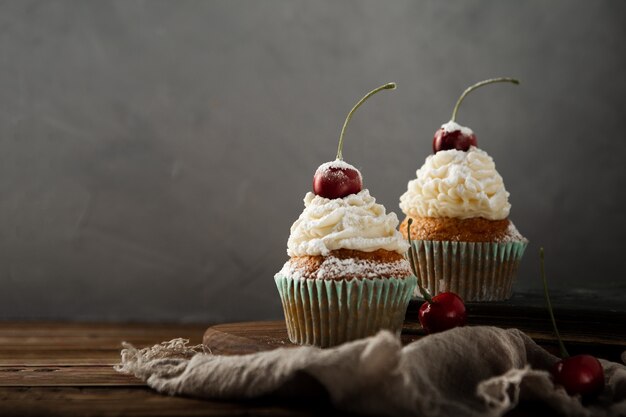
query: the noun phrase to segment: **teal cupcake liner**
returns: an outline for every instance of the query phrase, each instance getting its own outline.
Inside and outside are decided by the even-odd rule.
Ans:
[[[510,298],[517,270],[528,241],[496,242],[464,242],[415,240],[413,245],[417,253],[417,277],[422,285],[433,295],[446,291],[451,291],[458,294],[466,301],[500,301]],[[416,287],[415,296],[420,297],[419,291]]]
[[[276,274],[275,280],[282,302],[290,341],[299,344],[326,347],[338,345],[345,342],[373,335],[383,328],[393,331],[401,331],[407,307],[417,284],[416,277],[396,278],[353,279],[349,280],[297,279]]]

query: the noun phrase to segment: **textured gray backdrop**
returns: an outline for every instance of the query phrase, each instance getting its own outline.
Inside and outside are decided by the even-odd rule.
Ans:
[[[276,318],[282,316],[272,277],[285,260],[289,227],[302,210],[302,198],[311,186],[312,174],[320,163],[333,159],[340,127],[349,108],[367,91],[387,81],[397,81],[399,90],[379,94],[357,113],[346,137],[345,159],[362,169],[367,187],[390,211],[399,212],[398,199],[430,150],[435,128],[448,120],[454,102],[465,86],[481,79],[502,75],[520,77],[522,86],[500,85],[489,87],[467,98],[458,120],[477,131],[479,145],[493,156],[511,194],[513,221],[531,241],[516,288],[523,290],[539,288],[537,247],[545,245],[552,287],[585,295],[600,290],[626,295],[624,256],[626,230],[623,193],[625,188],[626,1],[315,1],[0,1],[0,316],[4,318],[50,318],[201,321]]]

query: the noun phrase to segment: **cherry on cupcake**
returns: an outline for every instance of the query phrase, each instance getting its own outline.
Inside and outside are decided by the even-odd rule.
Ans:
[[[485,85],[501,82],[509,82],[515,84],[520,84],[517,79],[502,77],[482,81],[467,88],[462,94],[457,101],[452,114],[451,120],[436,131],[433,140],[433,152],[436,153],[440,151],[454,149],[462,151],[468,151],[471,146],[477,146],[477,139],[472,130],[456,123],[456,116],[461,103],[469,93]]]
[[[353,166],[341,160],[337,160],[320,165],[316,171],[313,180],[313,190],[315,194],[329,199],[342,198],[351,194],[358,194],[362,189],[362,178],[360,172]]]
[[[550,300],[544,266],[544,249],[540,248],[541,272],[544,290],[544,294],[554,330],[559,344],[560,352],[562,359],[557,362],[551,369],[551,373],[555,383],[564,387],[569,395],[580,395],[583,397],[592,397],[601,393],[604,389],[605,384],[604,371],[598,359],[593,356],[585,354],[570,356],[565,347],[557,327]]]
[[[474,133],[469,129],[463,127],[452,121],[444,125],[435,133],[433,141],[433,152],[437,153],[438,151],[454,149],[462,151],[468,151],[471,146],[477,146],[477,139]]]
[[[428,292],[421,284],[418,277],[418,287],[422,296],[425,301],[419,309],[418,318],[422,327],[426,333],[432,333],[441,332],[456,327],[464,326],[467,321],[467,314],[464,302],[460,296],[452,292],[443,292],[433,297]],[[407,228],[409,242],[410,246],[408,254],[411,267],[414,274],[417,278],[417,254],[412,242],[411,231],[412,219],[409,217]]]
[[[373,95],[383,90],[396,88],[396,83],[388,83],[371,91],[362,98],[352,109],[347,116],[340,134],[336,160],[323,164],[317,169],[313,179],[313,190],[315,194],[325,198],[331,199],[342,198],[351,194],[358,194],[362,189],[362,177],[359,171],[351,165],[343,161],[342,150],[345,130],[355,111],[368,99]]]

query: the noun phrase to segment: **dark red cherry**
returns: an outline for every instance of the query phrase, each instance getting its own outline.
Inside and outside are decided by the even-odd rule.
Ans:
[[[468,151],[471,146],[477,146],[477,139],[474,133],[469,134],[465,133],[460,130],[456,130],[448,132],[443,128],[436,131],[433,141],[433,154],[441,151],[454,149],[462,151]]]
[[[418,314],[419,322],[426,333],[432,333],[441,332],[456,327],[465,325],[467,321],[467,315],[465,305],[461,297],[453,292],[443,292],[433,297],[429,293],[422,285],[418,277],[417,284],[420,292],[425,301],[420,308]],[[409,244],[408,256],[413,275],[418,276],[417,253],[411,237],[411,228],[413,219],[409,218],[407,227],[407,231]]]
[[[342,198],[348,195],[359,193],[362,189],[362,178],[360,172],[353,166],[344,162],[342,153],[345,131],[355,111],[366,101],[375,94],[383,90],[392,90],[396,88],[396,83],[387,83],[369,92],[360,100],[356,104],[350,111],[345,120],[340,134],[336,157],[335,161],[322,164],[317,170],[313,178],[313,190],[315,194],[325,198],[331,199]]]
[[[464,326],[467,321],[467,315],[464,303],[460,296],[451,292],[444,292],[435,296],[429,301],[425,301],[419,310],[418,317],[423,329],[428,333],[432,333],[441,332],[455,327]]]
[[[515,84],[519,84],[518,80],[506,77],[500,77],[479,82],[469,87],[461,94],[454,107],[450,121],[437,131],[434,136],[433,143],[433,152],[436,153],[440,151],[454,149],[462,151],[468,151],[471,146],[477,146],[477,141],[476,137],[471,130],[464,128],[456,123],[456,118],[459,107],[468,94],[477,89],[486,85],[502,82],[507,82]]]
[[[555,383],[564,387],[569,395],[574,395],[579,394],[585,397],[595,396],[603,391],[605,385],[604,372],[601,364],[596,358],[590,355],[581,354],[563,359],[557,362],[551,370]]]
[[[583,354],[574,356],[570,356],[566,349],[557,327],[550,299],[544,263],[544,250],[542,246],[540,249],[540,266],[541,276],[543,283],[544,295],[555,334],[557,338],[562,359],[555,364],[551,370],[552,375],[556,384],[561,385],[565,388],[568,394],[573,395],[579,394],[585,397],[590,397],[598,394],[602,392],[605,384],[604,371],[598,359],[590,355]]]
[[[325,198],[331,199],[342,198],[351,194],[358,194],[362,189],[362,178],[360,172],[355,168],[350,166],[342,161],[336,161],[338,166],[333,166],[333,163],[328,163],[321,166],[316,172],[313,179],[313,190],[315,194]]]

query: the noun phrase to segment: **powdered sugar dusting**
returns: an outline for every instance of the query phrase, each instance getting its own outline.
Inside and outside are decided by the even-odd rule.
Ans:
[[[331,173],[336,174],[341,173],[341,171],[336,171],[343,169],[351,169],[357,172],[362,182],[362,177],[360,172],[357,168],[346,162],[342,160],[336,159],[336,160],[324,163],[317,168],[315,175],[320,175],[327,171],[331,171]]]
[[[527,241],[527,239],[523,237],[516,227],[513,223],[514,222],[509,221],[509,224],[505,235],[497,240],[500,242],[512,242]]]
[[[453,121],[449,121],[449,122],[442,125],[441,128],[446,132],[461,131],[461,133],[468,136],[473,134],[473,132],[470,128],[463,126],[462,126],[457,123]]]
[[[327,256],[323,261],[319,267],[315,270],[310,270],[289,261],[285,263],[279,274],[296,279],[336,279],[371,278],[392,277],[401,278],[413,275],[408,260],[404,259],[392,262],[375,262],[370,260],[354,258],[341,259],[333,256]]]

